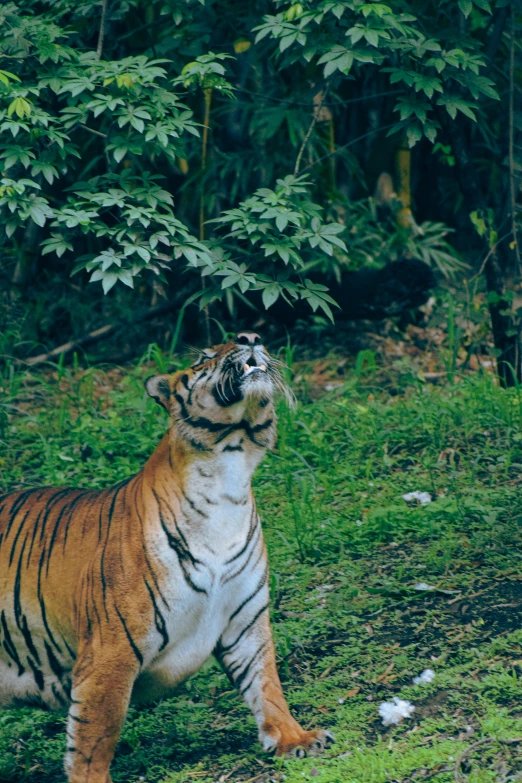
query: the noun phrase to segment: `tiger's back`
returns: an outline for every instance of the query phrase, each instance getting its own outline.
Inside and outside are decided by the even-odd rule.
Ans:
[[[93,558],[102,540],[106,520],[102,511],[116,488],[106,491],[48,487],[7,494],[0,499],[0,706],[24,703],[32,703],[51,708],[67,706],[70,700],[71,672],[77,655],[77,637],[75,625],[78,586],[83,574],[82,566]]]

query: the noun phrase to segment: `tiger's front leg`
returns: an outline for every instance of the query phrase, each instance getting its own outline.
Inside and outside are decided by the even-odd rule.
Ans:
[[[139,663],[128,646],[128,641],[123,638],[119,644],[112,640],[105,645],[92,640],[79,651],[79,656],[73,672],[72,702],[69,712],[67,727],[67,751],[65,759],[65,769],[70,783],[111,783],[109,769],[125,718],[135,680],[139,671]]]
[[[257,614],[246,611],[249,604],[248,598],[246,605],[232,618],[215,651],[216,656],[252,711],[258,725],[260,741],[266,751],[274,751],[278,755],[316,755],[334,741],[331,732],[320,730],[305,731],[292,716],[285,699],[277,670],[267,604],[258,609]]]

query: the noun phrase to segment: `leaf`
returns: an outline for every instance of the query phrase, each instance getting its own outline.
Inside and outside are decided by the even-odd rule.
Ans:
[[[407,129],[407,135],[408,145],[410,148],[414,147],[417,142],[422,138],[422,127],[416,123],[411,125]]]
[[[102,287],[105,295],[114,287],[118,280],[118,275],[112,273],[103,276],[102,281]]]
[[[45,224],[46,220],[46,216],[43,210],[39,206],[35,205],[30,208],[30,215],[34,222],[42,228]]]
[[[20,82],[20,81],[19,77],[12,73],[8,71],[0,70],[0,81],[7,86],[9,84],[9,80],[12,80]]]
[[[272,283],[263,289],[262,294],[262,300],[266,310],[273,305],[280,295],[280,286],[276,283]]]
[[[285,214],[281,214],[276,217],[276,225],[279,230],[281,232],[285,230],[288,224],[288,218]]]
[[[118,274],[119,280],[124,284],[133,289],[134,287],[134,282],[133,277],[130,270],[121,270]]]
[[[118,163],[124,158],[128,151],[126,147],[117,147],[113,152],[113,156]]]
[[[458,0],[458,5],[461,11],[466,18],[469,16],[472,10],[473,5],[471,0]]]
[[[364,36],[367,42],[374,47],[378,47],[379,43],[379,35],[378,31],[371,29],[366,29]]]
[[[32,108],[31,104],[24,97],[18,97],[13,100],[9,106],[7,111],[8,117],[12,117],[14,113],[21,119],[31,114]]]

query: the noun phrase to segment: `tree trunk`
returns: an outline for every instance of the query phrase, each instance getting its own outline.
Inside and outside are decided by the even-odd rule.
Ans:
[[[24,288],[36,271],[40,254],[40,250],[39,245],[42,232],[40,227],[31,219],[26,226],[17,261],[12,277],[13,284]]]
[[[522,381],[520,353],[520,329],[511,310],[511,304],[509,300],[505,265],[501,263],[500,248],[496,247],[490,248],[489,243],[485,241],[484,246],[485,257],[484,270],[488,295],[488,304],[495,348],[497,352],[497,370],[500,382],[505,387],[513,386]],[[485,209],[487,205],[469,152],[468,145],[460,119],[444,122],[456,160],[456,172],[466,209],[470,212],[476,209]]]

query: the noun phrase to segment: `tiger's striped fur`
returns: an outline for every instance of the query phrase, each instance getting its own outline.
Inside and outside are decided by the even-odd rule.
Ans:
[[[268,615],[268,568],[262,531],[251,488],[252,473],[277,436],[273,397],[279,379],[270,357],[255,335],[246,334],[229,343],[208,350],[190,370],[148,379],[147,391],[170,412],[170,428],[140,473],[106,490],[51,488],[25,490],[0,497],[0,707],[28,703],[54,708],[68,707],[66,771],[70,783],[110,783],[109,768],[130,700],[151,699],[167,694],[182,680],[195,672],[213,652],[239,689],[255,716],[264,748],[283,754],[299,747],[317,753],[332,739],[326,731],[304,731],[289,713],[277,673]]]

